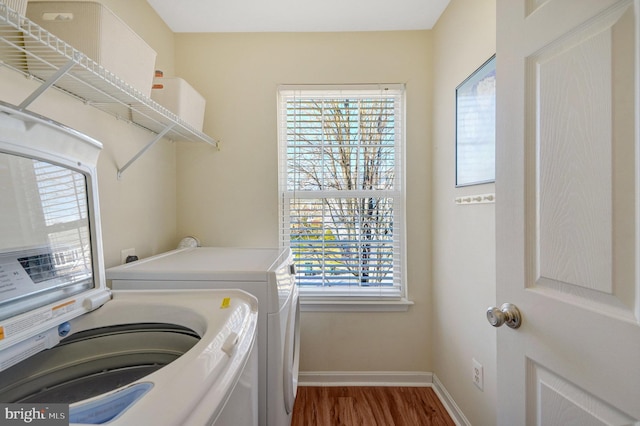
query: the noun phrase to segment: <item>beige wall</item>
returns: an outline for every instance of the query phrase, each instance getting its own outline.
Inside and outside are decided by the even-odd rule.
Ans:
[[[432,371],[430,324],[431,301],[430,268],[430,183],[431,71],[432,67],[431,34],[427,31],[370,33],[176,34],[176,71],[207,98],[205,132],[222,141],[222,149],[218,152],[206,146],[181,144],[178,149],[178,234],[196,234],[204,245],[277,246],[278,238],[276,91],[278,84],[407,83],[407,181],[408,275],[409,297],[416,303],[406,313],[302,313],[301,371]]]
[[[165,140],[158,143],[126,171],[122,180],[117,181],[117,169],[123,165],[155,136],[151,133],[115,118],[53,89],[49,89],[28,108],[78,130],[102,142],[104,147],[99,159],[98,170],[105,262],[107,266],[113,266],[120,263],[120,250],[135,247],[139,256],[146,256],[173,248],[177,245],[176,228],[176,182],[175,145]],[[127,8],[130,2],[122,0],[103,1],[118,14],[158,52],[158,62],[173,65],[173,34],[145,1],[135,2],[136,8]],[[0,100],[18,105],[39,85],[6,68],[0,68]]]
[[[454,88],[495,51],[495,0],[453,0],[433,31],[369,33],[285,34],[172,34],[144,1],[103,0],[158,52],[157,68],[185,78],[208,99],[204,132],[222,141],[221,152],[205,145],[162,141],[140,158],[118,182],[115,172],[154,136],[52,90],[44,95],[29,108],[60,121],[104,142],[105,147],[98,165],[106,265],[119,264],[121,248],[135,247],[142,258],[174,247],[181,235],[195,234],[207,245],[269,246],[278,244],[276,88],[281,83],[351,83],[402,82],[407,84],[407,182],[408,276],[409,296],[416,304],[405,313],[303,313],[301,371],[434,371],[473,424],[495,424],[496,378],[495,332],[484,320],[485,307],[495,303],[494,236],[494,205],[456,206],[452,201],[457,196],[494,191],[493,184],[454,189]],[[34,82],[0,67],[0,100],[18,103],[35,88]],[[484,392],[477,390],[471,382],[471,360],[473,356],[484,365]]]
[[[432,313],[434,357],[433,370],[473,425],[485,425],[496,424],[496,332],[485,320],[486,307],[495,304],[495,243],[494,204],[457,206],[453,200],[459,196],[494,192],[494,184],[455,188],[455,88],[495,52],[495,0],[452,0],[433,30],[434,77],[433,160],[433,309]],[[484,366],[484,391],[478,390],[471,382],[472,357]]]

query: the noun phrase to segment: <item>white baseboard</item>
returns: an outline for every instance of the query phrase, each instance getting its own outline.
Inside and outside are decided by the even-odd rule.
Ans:
[[[444,386],[440,381],[434,373],[433,376],[433,382],[432,387],[440,400],[443,404],[453,420],[457,426],[471,426],[471,424],[466,417]]]
[[[447,411],[457,426],[471,426],[471,425],[444,386],[433,373],[427,372],[309,372],[299,371],[298,386],[417,386],[432,387]]]
[[[431,386],[432,382],[432,373],[424,372],[304,372],[299,372],[298,382],[299,386]]]

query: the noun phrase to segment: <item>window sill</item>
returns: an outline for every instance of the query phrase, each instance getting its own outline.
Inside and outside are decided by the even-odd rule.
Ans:
[[[300,299],[301,312],[399,312],[408,311],[409,307],[415,303],[405,298],[389,300],[380,299],[372,300],[354,300],[351,298],[337,298],[325,299],[311,298],[302,296]]]

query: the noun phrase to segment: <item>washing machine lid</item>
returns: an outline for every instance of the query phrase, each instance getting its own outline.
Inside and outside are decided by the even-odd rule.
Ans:
[[[144,280],[165,281],[188,280],[242,282],[262,282],[269,281],[271,276],[290,256],[289,249],[269,248],[200,247],[188,247],[174,250],[137,261],[107,269],[106,274],[107,279],[114,280]]]
[[[65,330],[57,331],[58,327],[67,321],[97,308],[111,298],[104,275],[97,188],[96,162],[101,148],[100,143],[80,133],[40,116],[19,110],[0,101],[0,197],[3,201],[0,207],[0,335],[0,371],[31,355],[56,344]]]

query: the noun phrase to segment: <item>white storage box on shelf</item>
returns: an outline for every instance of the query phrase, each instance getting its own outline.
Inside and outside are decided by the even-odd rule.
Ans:
[[[15,11],[19,14],[23,16],[26,14],[27,4],[27,0],[0,0],[1,3],[5,3],[8,7]]]
[[[152,99],[175,114],[198,131],[202,131],[204,118],[204,113],[206,102],[203,96],[198,93],[190,84],[183,79],[178,77],[155,77],[151,96]]]
[[[156,52],[124,22],[109,9],[100,3],[92,1],[28,1],[26,17],[80,51],[141,93],[146,97],[150,97],[155,68]]]

